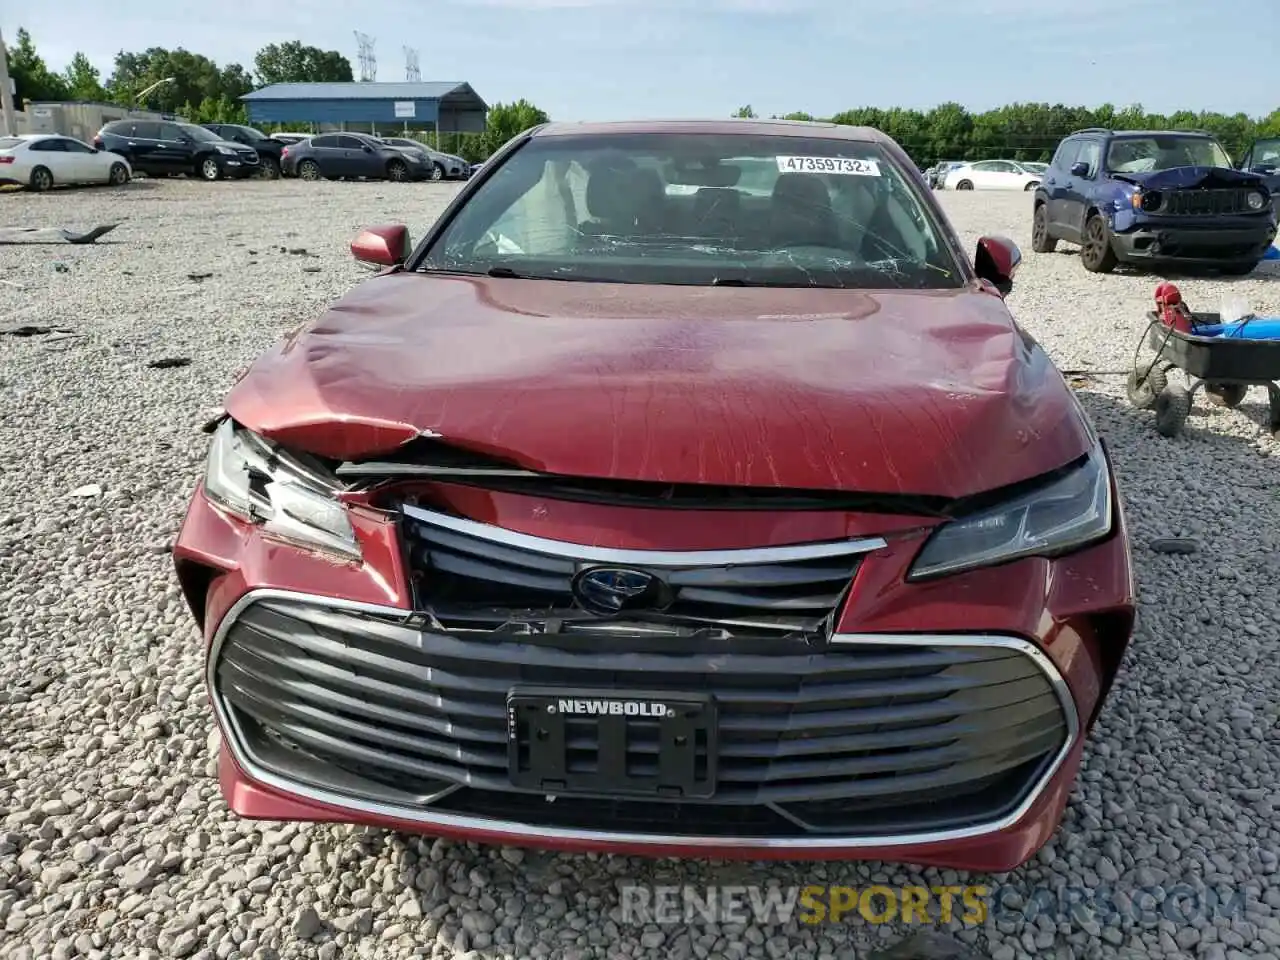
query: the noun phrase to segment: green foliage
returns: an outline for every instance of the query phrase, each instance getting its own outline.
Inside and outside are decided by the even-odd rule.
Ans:
[[[526,100],[522,99],[510,104],[496,103],[491,106],[487,115],[486,130],[480,137],[478,147],[481,156],[488,157],[511,139],[532,128],[548,122],[549,118],[546,113]]]
[[[745,119],[753,119],[757,116],[750,104],[739,108],[733,115],[734,118]]]
[[[21,104],[24,100],[43,101],[66,100],[70,94],[66,80],[60,75],[51,71],[37,53],[30,35],[25,29],[18,28],[15,43],[7,47],[8,69],[16,88],[16,103]]]
[[[289,41],[281,44],[269,44],[258,51],[255,57],[255,66],[258,84],[264,86],[277,83],[296,82],[352,82],[353,74],[350,61],[338,51],[325,51],[313,46],[306,46],[297,41]]]
[[[64,72],[64,78],[70,99],[83,101],[104,102],[109,98],[101,82],[98,69],[92,65],[85,54],[77,52]]]
[[[179,48],[172,50],[154,47],[139,53],[121,51],[115,58],[115,69],[106,87],[113,100],[123,104],[169,113],[179,113],[185,104],[202,104],[207,100],[217,101],[223,98],[235,105],[239,97],[253,90],[252,79],[242,66],[235,64],[222,68],[205,56]],[[145,93],[147,87],[170,78],[173,82],[166,82]],[[239,117],[244,112],[237,107]]]

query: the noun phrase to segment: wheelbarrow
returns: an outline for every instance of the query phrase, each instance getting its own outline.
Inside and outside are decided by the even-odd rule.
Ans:
[[[1157,310],[1147,313],[1150,321],[1135,351],[1133,367],[1127,382],[1128,400],[1137,409],[1154,409],[1156,431],[1167,438],[1179,435],[1191,410],[1195,395],[1202,387],[1212,402],[1232,409],[1240,405],[1251,386],[1265,386],[1269,396],[1268,430],[1280,437],[1280,320],[1252,318],[1224,324],[1219,314],[1187,310],[1173,284],[1162,284],[1157,291]],[[1138,361],[1144,342],[1155,352],[1150,361]],[[1185,383],[1172,381],[1170,376],[1175,370],[1183,372]]]

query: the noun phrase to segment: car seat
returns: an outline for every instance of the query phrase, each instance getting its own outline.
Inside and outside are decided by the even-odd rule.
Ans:
[[[770,240],[774,247],[802,246],[839,246],[839,232],[828,189],[823,180],[811,174],[795,173],[784,173],[777,178],[772,192],[770,216]]]

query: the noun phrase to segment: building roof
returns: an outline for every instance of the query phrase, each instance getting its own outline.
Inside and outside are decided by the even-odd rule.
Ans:
[[[282,83],[269,85],[240,97],[245,101],[314,100],[438,100],[454,94],[465,97],[480,99],[466,82],[438,82],[342,82]]]

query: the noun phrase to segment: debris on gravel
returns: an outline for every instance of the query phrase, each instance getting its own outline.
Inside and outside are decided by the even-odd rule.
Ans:
[[[0,284],[0,314],[18,330],[78,330],[51,363],[46,337],[15,333],[0,353],[0,958],[249,960],[317,958],[829,958],[863,956],[921,931],[920,920],[863,908],[836,923],[807,924],[801,916],[690,917],[673,924],[639,922],[623,913],[623,891],[635,887],[791,889],[810,885],[939,890],[984,886],[994,899],[981,923],[932,917],[938,932],[997,960],[1031,957],[1280,957],[1280,527],[1280,444],[1265,429],[1265,391],[1253,389],[1237,410],[1196,401],[1184,435],[1167,440],[1125,399],[1124,382],[1158,278],[1128,273],[1089,275],[1066,244],[1055,255],[1030,253],[1030,197],[982,192],[942,196],[969,250],[983,233],[1012,236],[1026,256],[1009,305],[1061,368],[1081,371],[1076,390],[1116,460],[1135,550],[1141,602],[1136,640],[1090,741],[1061,832],[1022,869],[998,877],[888,863],[771,863],[681,862],[493,848],[345,826],[242,821],[227,812],[214,777],[217,742],[202,684],[202,647],[165,555],[202,467],[209,439],[201,430],[243,366],[371,272],[351,259],[347,244],[364,225],[401,220],[419,237],[457,189],[451,185],[270,182],[231,184],[140,180],[123,188],[5,196],[13,224],[120,222],[111,242],[50,251],[34,245],[0,247],[7,275],[42,278],[38,294]],[[1241,295],[1259,312],[1280,313],[1280,277],[1265,266],[1248,279],[1177,279],[1191,307],[1213,310],[1226,293]],[[191,359],[182,377],[140,376],[138,355]],[[304,274],[294,257],[306,255],[322,272]]]

